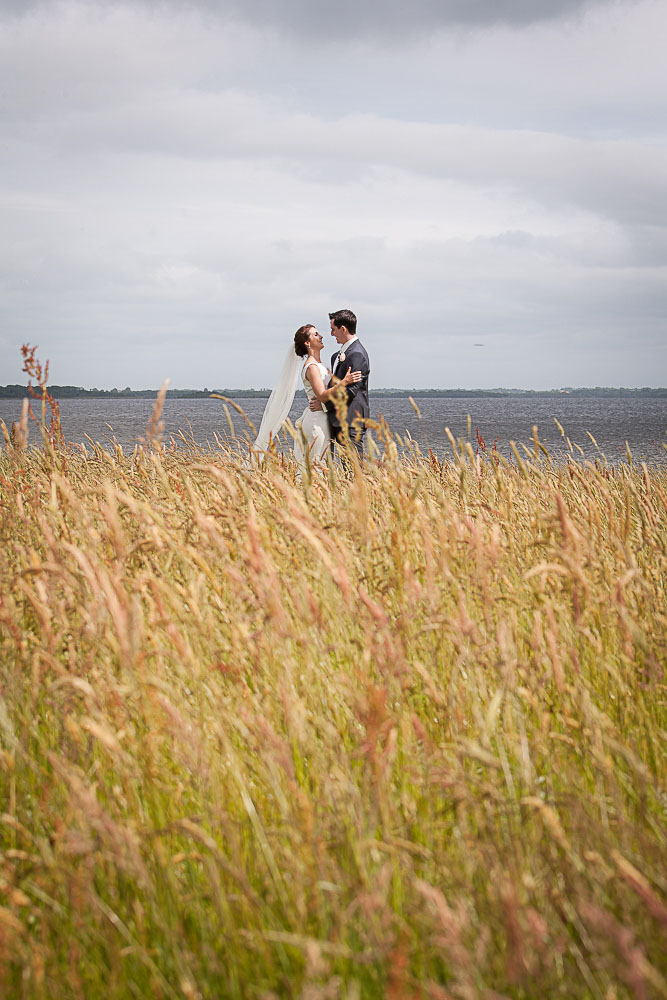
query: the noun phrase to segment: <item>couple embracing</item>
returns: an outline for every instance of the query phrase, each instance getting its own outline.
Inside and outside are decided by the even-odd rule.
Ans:
[[[296,425],[301,432],[294,445],[295,458],[303,468],[306,464],[306,448],[312,461],[322,459],[334,441],[343,446],[348,441],[362,457],[365,422],[370,413],[368,390],[370,367],[368,354],[356,335],[357,319],[352,311],[344,309],[329,314],[331,333],[338,346],[331,358],[330,369],[319,358],[325,342],[315,326],[308,323],[297,330],[280,377],[267,403],[254,448],[259,451],[266,451],[289,413],[300,376],[309,403]]]

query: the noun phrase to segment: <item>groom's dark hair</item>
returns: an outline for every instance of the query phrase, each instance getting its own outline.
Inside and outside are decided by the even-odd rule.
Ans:
[[[343,309],[330,313],[329,312],[329,317],[336,328],[346,327],[350,334],[356,335],[357,317],[351,310]]]

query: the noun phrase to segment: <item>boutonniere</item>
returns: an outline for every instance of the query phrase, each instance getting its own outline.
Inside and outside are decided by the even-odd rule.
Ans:
[[[339,362],[343,362],[346,360],[346,356],[345,353],[340,353],[339,358]]]

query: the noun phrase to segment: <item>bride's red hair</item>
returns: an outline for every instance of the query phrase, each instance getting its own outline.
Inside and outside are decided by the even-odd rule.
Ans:
[[[294,336],[294,349],[297,356],[302,357],[306,357],[308,353],[307,343],[310,336],[310,332],[316,328],[311,324],[306,324],[298,329]]]

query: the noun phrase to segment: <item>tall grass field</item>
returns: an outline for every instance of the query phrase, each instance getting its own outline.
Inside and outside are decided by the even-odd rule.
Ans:
[[[384,458],[300,474],[291,459],[277,455],[254,467],[239,453],[146,445],[130,455],[101,449],[26,448],[19,428],[0,456],[0,996],[9,998],[163,998],[465,1000],[667,997],[666,661],[667,657],[667,469],[632,464],[552,463],[536,439],[509,461],[454,440],[448,462],[402,449],[382,427]]]

